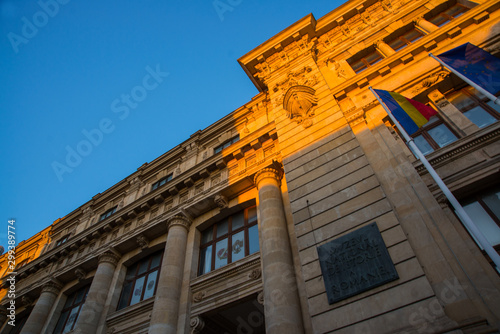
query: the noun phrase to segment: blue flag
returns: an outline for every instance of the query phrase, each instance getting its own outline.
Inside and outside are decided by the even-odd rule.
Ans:
[[[500,59],[493,56],[489,53],[478,47],[470,43],[466,43],[453,49],[436,56],[449,66],[492,94],[495,95],[500,91]]]

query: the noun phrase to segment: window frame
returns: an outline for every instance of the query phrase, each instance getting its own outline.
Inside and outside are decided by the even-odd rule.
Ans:
[[[225,218],[220,220],[209,227],[201,231],[202,237],[200,244],[200,248],[198,264],[198,276],[204,275],[226,266],[240,260],[232,261],[232,251],[228,248],[228,252],[227,263],[219,268],[215,268],[216,247],[217,243],[227,238],[227,246],[232,245],[232,237],[244,230],[244,254],[243,258],[250,256],[256,252],[250,254],[250,243],[249,230],[254,226],[258,225],[257,205],[252,205]],[[209,247],[212,246],[212,250],[210,260],[210,270],[204,273],[202,266],[202,258],[203,250]],[[233,222],[232,218],[243,211],[244,215],[244,221],[243,226],[233,230],[232,227]],[[218,237],[217,236],[217,226],[226,220],[228,221],[228,232]],[[201,243],[203,239],[203,234],[212,228],[212,239],[205,243]],[[255,221],[249,222],[248,211],[255,208]],[[259,246],[259,252],[260,250],[260,244]]]
[[[473,86],[467,86],[457,89],[456,89],[446,93],[445,96],[448,100],[453,94],[460,93],[465,95],[471,99],[475,104],[471,106],[467,106],[466,108],[459,109],[451,100],[450,103],[452,104],[463,114],[472,109],[479,106],[481,108],[489,114],[498,121],[500,120],[500,113],[487,104],[488,101],[490,101],[486,96],[482,99],[469,90]]]
[[[223,150],[224,149],[239,141],[240,140],[240,136],[238,133],[237,135],[219,145],[215,147],[214,148],[214,154],[216,154],[222,152]]]
[[[414,43],[424,37],[425,37],[425,34],[421,31],[413,24],[397,30],[403,30],[395,34],[393,33],[384,39],[384,42],[395,51],[397,52],[405,47]],[[420,36],[414,39],[410,40],[404,37],[414,31],[417,32]],[[398,48],[395,48],[390,44],[398,40],[402,42],[403,42],[403,46],[402,46]]]
[[[160,250],[150,254],[143,258],[136,261],[127,268],[126,276],[123,282],[121,291],[117,306],[117,311],[137,304],[145,300],[144,296],[146,289],[149,275],[155,271],[158,271],[156,278],[155,286],[154,291],[152,296],[147,298],[148,299],[154,298],[156,294],[159,280],[163,257],[164,250]],[[144,281],[139,301],[131,305],[131,301],[133,297],[133,289],[137,281],[142,278],[144,276]],[[132,290],[130,290],[126,305],[120,307],[125,290],[126,285],[132,283]],[[160,260],[158,266],[151,268],[151,264],[154,257],[158,255],[160,253]],[[148,264],[146,271],[140,274],[137,273],[141,267],[141,263],[143,263],[147,260]],[[135,267],[135,272],[133,277],[128,279],[127,278],[130,268]]]
[[[73,309],[78,308],[78,312],[76,313],[76,317],[74,322],[69,330],[69,332],[73,330],[79,317],[82,308],[85,302],[90,288],[90,284],[82,287],[78,289],[69,295],[68,295],[64,306],[60,313],[59,318],[54,329],[53,334],[63,334],[68,320],[70,316]],[[81,290],[85,290],[82,300],[80,302],[75,304],[75,300]],[[56,332],[57,329],[62,317],[65,312],[67,312],[66,318],[60,328],[60,331]],[[66,306],[67,302],[71,297],[73,300],[70,306]]]
[[[69,238],[69,235],[66,235],[56,241],[56,246],[54,247],[57,247],[67,242]]]
[[[454,2],[439,12],[431,16],[432,11],[425,15],[424,14],[424,19],[439,27],[441,27],[445,25],[451,21],[459,17],[469,10],[470,10],[470,8],[462,4],[457,1],[454,1]],[[454,6],[461,7],[462,10],[458,12],[455,16],[447,14],[446,12],[453,8]],[[445,20],[440,23],[439,24],[435,23],[435,19],[439,17],[444,19]]]
[[[100,215],[99,220],[100,221],[102,221],[111,216],[115,213],[116,213],[117,206],[114,206],[114,207],[107,210],[102,214]]]
[[[376,48],[372,46],[359,52],[353,56],[348,59],[347,58],[347,62],[354,72],[358,74],[367,69],[384,60],[385,59],[384,55],[380,52]],[[373,62],[370,62],[366,59],[373,54],[380,56]],[[364,65],[356,70],[353,66],[361,62]]]
[[[171,173],[164,177],[152,184],[151,189],[151,191],[153,191],[161,187],[170,181],[173,177],[173,173]]]

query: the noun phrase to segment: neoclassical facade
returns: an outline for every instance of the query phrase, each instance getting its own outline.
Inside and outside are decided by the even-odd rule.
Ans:
[[[350,0],[317,21],[311,13],[237,60],[260,92],[252,100],[160,156],[23,243],[17,248],[16,289],[16,327],[9,325],[9,311],[7,255],[0,257],[2,284],[0,316],[0,334],[129,333],[490,333],[500,330],[500,276],[424,168],[407,147],[368,87],[394,91],[435,108],[439,114],[412,137],[494,247],[500,250],[500,108],[428,57],[470,42],[496,55],[500,54],[500,7],[497,0],[369,0]]]

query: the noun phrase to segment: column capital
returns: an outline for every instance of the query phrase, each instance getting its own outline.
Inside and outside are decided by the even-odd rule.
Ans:
[[[175,215],[167,220],[166,225],[167,223],[167,229],[170,230],[170,228],[177,225],[180,226],[184,227],[188,232],[192,222],[192,221],[186,217],[181,215]]]
[[[109,263],[115,266],[117,265],[119,260],[120,260],[121,256],[118,252],[110,248],[103,253],[98,256],[99,264],[104,263]]]
[[[257,187],[258,185],[262,179],[267,178],[272,178],[276,180],[279,183],[282,177],[282,172],[279,170],[273,167],[268,167],[270,168],[264,168],[256,173],[254,177],[254,183]]]
[[[50,278],[43,286],[41,293],[45,293],[46,292],[54,294],[57,296],[62,288],[63,284],[61,282],[54,278]]]

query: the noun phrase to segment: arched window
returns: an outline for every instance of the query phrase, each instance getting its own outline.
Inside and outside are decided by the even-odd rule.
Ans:
[[[128,268],[120,299],[117,308],[119,310],[131,305],[133,305],[141,301],[152,297],[155,295],[161,263],[163,252],[162,250],[140,260],[135,263]]]

